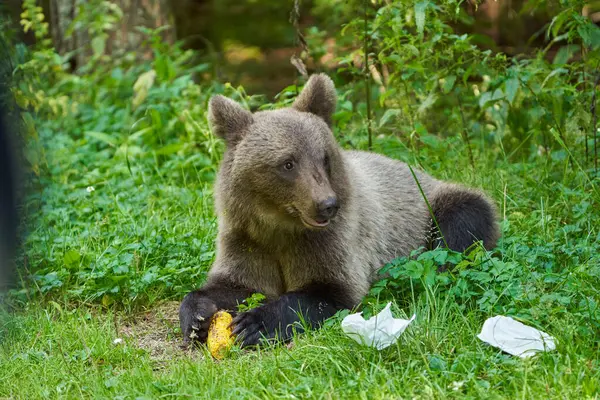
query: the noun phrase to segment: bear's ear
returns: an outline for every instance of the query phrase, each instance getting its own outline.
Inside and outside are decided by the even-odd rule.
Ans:
[[[316,74],[311,76],[304,88],[293,104],[292,107],[299,111],[312,113],[320,117],[329,125],[331,125],[331,117],[336,108],[337,96],[333,82],[326,74]]]
[[[209,122],[214,132],[226,141],[228,145],[235,145],[243,136],[245,128],[253,122],[252,114],[234,101],[221,95],[216,95],[211,98],[209,102],[208,113]]]

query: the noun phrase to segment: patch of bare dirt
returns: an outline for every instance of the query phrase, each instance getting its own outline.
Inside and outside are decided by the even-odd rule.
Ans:
[[[158,362],[159,367],[166,361],[178,358],[183,358],[200,359],[204,357],[203,353],[197,349],[192,348],[185,350],[181,348],[182,340],[179,330],[178,310],[180,302],[170,301],[161,304],[148,310],[132,315],[119,317],[116,321],[116,327],[119,337],[124,339],[129,338],[133,340],[139,348],[147,351],[152,359]]]

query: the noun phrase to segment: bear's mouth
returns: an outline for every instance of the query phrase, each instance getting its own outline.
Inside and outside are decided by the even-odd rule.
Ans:
[[[302,223],[306,227],[312,229],[322,229],[329,225],[331,219],[319,219],[319,220],[306,216],[293,204],[291,204],[284,206],[287,213],[294,217],[297,217]]]
[[[318,221],[314,219],[304,216],[301,213],[300,218],[301,221],[306,227],[311,228],[316,228],[320,229],[325,227],[329,225],[330,221],[329,219],[320,220]]]

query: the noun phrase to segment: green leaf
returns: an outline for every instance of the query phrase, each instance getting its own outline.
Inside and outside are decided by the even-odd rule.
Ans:
[[[594,49],[600,47],[600,28],[590,22],[578,26],[577,31],[585,45]]]
[[[126,265],[117,265],[113,267],[113,273],[116,274],[125,274],[129,272],[129,267]],[[111,276],[111,278],[116,278],[113,276]]]
[[[256,308],[262,305],[266,299],[265,295],[257,292],[253,294],[249,297],[243,300],[241,304],[238,304],[237,309],[238,307],[238,312],[245,312],[254,308]]]
[[[428,96],[421,104],[418,109],[418,113],[422,113],[432,106],[435,102],[437,99],[437,97],[432,91]]]
[[[38,135],[36,125],[33,117],[30,112],[25,112],[21,114],[22,116],[26,131],[29,137],[34,139],[36,140],[38,139]]]
[[[68,267],[72,267],[76,266],[79,262],[81,258],[81,256],[79,252],[74,250],[70,250],[64,254],[63,260],[66,266]]]
[[[448,94],[453,88],[457,78],[456,75],[450,75],[445,78],[442,86],[442,90],[444,94]]]
[[[106,37],[105,35],[101,35],[96,37],[91,40],[91,46],[95,56],[99,56],[103,54],[104,54],[106,43]]]
[[[91,131],[87,131],[86,130],[85,135],[90,136],[115,148],[118,144],[118,140],[114,138],[107,134],[102,132]]]
[[[143,128],[131,134],[128,139],[130,142],[138,139],[148,133],[152,132],[155,129],[151,126],[149,127]]]
[[[543,80],[541,87],[543,88],[550,79],[555,76],[564,73],[568,73],[568,70],[564,68],[558,68],[554,70]]]
[[[491,92],[486,92],[481,95],[479,102],[479,104],[481,108],[485,108],[489,106],[490,104],[488,103],[494,103],[503,98],[504,98],[504,94],[501,89],[496,89],[493,93]]]
[[[415,15],[415,21],[419,35],[419,36],[423,36],[425,22],[426,16],[426,10],[429,4],[429,1],[421,1],[416,3],[414,7]]]
[[[185,143],[173,143],[168,145],[167,145],[156,151],[155,150],[155,154],[160,155],[167,155],[171,154],[176,153],[185,147]]]
[[[405,266],[406,273],[409,277],[414,279],[418,279],[422,277],[424,272],[424,268],[423,264],[417,261],[413,260],[410,260]]]
[[[435,371],[443,371],[447,370],[447,363],[441,356],[437,356],[433,355],[435,356],[428,356],[429,360],[429,368]]]
[[[439,265],[443,265],[446,263],[448,256],[448,251],[442,250],[440,250],[436,252],[434,259],[438,266]]]
[[[572,50],[572,47],[576,47],[571,45],[567,45],[561,47],[556,54],[553,60],[553,64],[556,65],[562,65],[566,64],[573,55],[576,52]],[[575,46],[578,47],[580,46]]]
[[[163,126],[162,119],[160,114],[158,110],[154,109],[150,109],[149,112],[152,122],[152,124],[153,128],[158,130],[162,128]]]
[[[561,30],[562,26],[569,18],[572,14],[572,9],[569,8],[554,17],[549,27],[547,32],[550,33],[554,37],[558,36]]]
[[[516,78],[511,78],[505,81],[505,86],[506,98],[509,103],[512,104],[520,87],[520,83],[518,79]]]
[[[462,77],[463,84],[467,85],[468,80],[472,73],[473,73],[474,65],[475,64],[471,65],[467,68]]]
[[[411,44],[407,44],[405,47],[406,50],[409,50],[412,56],[417,57],[421,54],[420,53],[419,49],[415,46]],[[392,58],[392,56],[389,57]],[[399,59],[399,56],[398,57]]]
[[[63,312],[63,310],[61,306],[56,302],[51,300],[49,303],[60,313],[62,314]]]
[[[434,265],[433,260],[425,260],[423,263],[423,279],[426,285],[433,285],[435,282],[436,271],[437,269]]]
[[[401,110],[397,109],[387,109],[381,118],[379,122],[379,127],[383,126],[392,119],[397,116],[401,114]]]
[[[160,81],[169,81],[173,79],[176,74],[174,66],[172,60],[168,57],[164,55],[161,55],[155,58],[154,65],[155,69],[158,77]]]

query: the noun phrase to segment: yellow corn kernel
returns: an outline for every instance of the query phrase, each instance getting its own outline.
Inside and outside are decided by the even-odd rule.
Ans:
[[[231,347],[234,341],[234,338],[231,333],[229,326],[232,321],[232,315],[225,311],[219,311],[213,315],[209,329],[207,341],[207,344],[209,351],[214,358],[219,360],[223,358]]]

